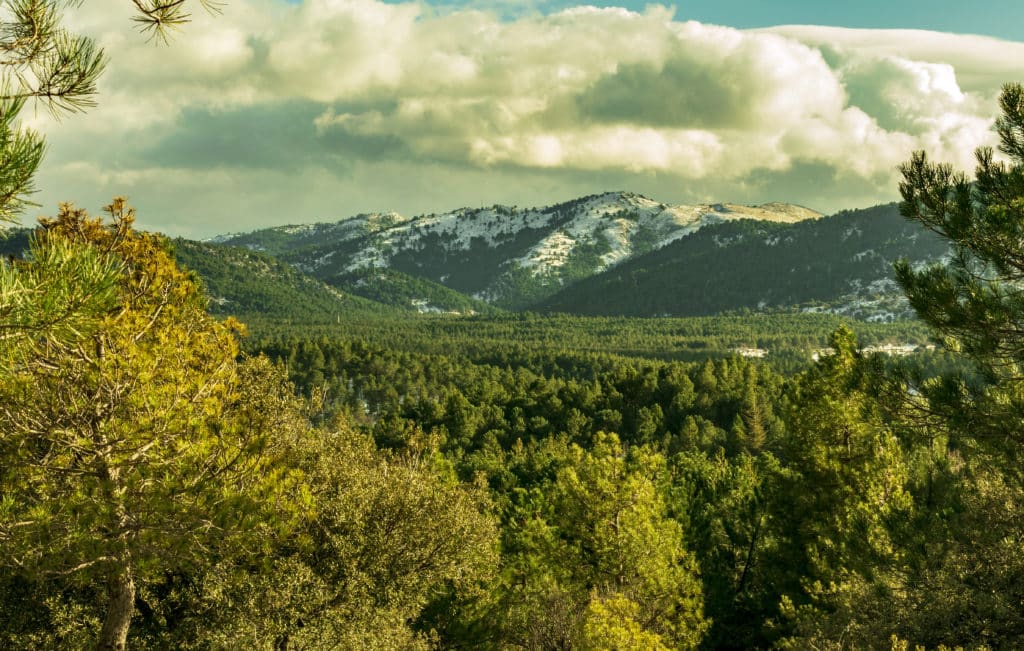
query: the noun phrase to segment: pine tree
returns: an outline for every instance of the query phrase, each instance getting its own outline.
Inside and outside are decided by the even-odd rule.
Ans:
[[[897,554],[890,524],[904,517],[911,500],[906,491],[907,469],[900,443],[872,391],[873,363],[857,350],[854,333],[844,326],[832,335],[834,352],[801,377],[792,389],[787,414],[788,437],[780,444],[780,458],[789,475],[780,482],[780,499],[775,519],[787,562],[803,577],[801,587],[793,597],[799,602],[805,595],[827,608],[822,587],[842,582],[847,575],[867,574],[892,562]]]
[[[509,533],[505,597],[510,602],[507,626],[521,647],[538,648],[655,648],[659,645],[680,649],[697,648],[710,623],[704,616],[699,572],[693,554],[686,549],[681,525],[669,517],[659,482],[668,474],[664,457],[646,447],[632,448],[628,455],[615,434],[597,433],[591,452],[574,445],[563,451],[557,478],[541,490],[534,489],[518,508],[518,525]]]
[[[62,25],[63,13],[69,3],[62,0],[0,0],[0,223],[0,238],[6,225],[15,222],[26,207],[33,205],[29,198],[35,190],[34,178],[46,150],[43,136],[20,125],[19,116],[30,101],[56,115],[85,111],[95,105],[96,85],[107,63],[103,52],[92,39],[71,33]],[[11,273],[9,264],[0,260],[0,360],[16,346],[16,340],[28,336],[68,337],[81,329],[90,328],[109,301],[114,272],[103,258],[81,248],[52,246],[46,250],[47,259],[35,267],[36,277]],[[135,23],[148,35],[166,40],[166,29],[186,23],[195,0],[132,0]],[[211,0],[197,0],[209,10],[217,10]]]
[[[34,189],[33,179],[44,154],[44,140],[39,134],[19,126],[18,117],[28,100],[40,102],[56,115],[83,111],[95,105],[96,84],[105,67],[104,53],[92,39],[71,33],[62,26],[63,10],[68,3],[61,0],[3,0],[3,18],[0,22],[0,117],[0,224],[13,221],[29,203],[28,196]],[[166,40],[167,29],[189,22],[189,8],[195,4],[187,0],[133,0],[134,20],[145,34]],[[216,10],[216,5],[210,0],[198,0],[209,10]]]
[[[916,271],[905,262],[897,265],[897,277],[918,315],[936,330],[952,350],[959,351],[978,364],[986,381],[980,384],[952,378],[932,389],[933,406],[942,409],[956,430],[969,433],[972,440],[1005,456],[1005,469],[1017,468],[1024,432],[1017,425],[1024,417],[1024,400],[1019,391],[1024,370],[1024,186],[1024,85],[1006,84],[1000,99],[1002,115],[995,123],[1000,140],[999,150],[1008,160],[998,161],[992,148],[982,147],[976,151],[977,167],[974,181],[946,164],[931,164],[922,151],[901,167],[903,175],[901,213],[946,238],[954,251],[949,263]]]
[[[1001,114],[995,123],[1002,161],[991,147],[980,147],[975,153],[977,163],[973,179],[945,164],[932,164],[922,151],[901,167],[901,214],[942,236],[953,251],[949,262],[917,270],[905,262],[896,265],[897,277],[919,317],[931,326],[949,349],[975,364],[969,373],[950,374],[924,381],[914,377],[900,378],[893,393],[912,441],[935,451],[932,472],[947,479],[959,508],[935,508],[929,476],[925,503],[931,512],[919,519],[929,523],[928,544],[915,569],[902,592],[909,605],[903,609],[906,633],[914,642],[977,643],[993,648],[1018,648],[1024,636],[1020,591],[1021,494],[1024,490],[1021,456],[1024,445],[1024,244],[1024,85],[1005,84],[999,100]],[[926,439],[924,423],[930,422],[936,444]]]
[[[924,152],[917,152],[901,169],[903,175],[901,213],[944,237],[954,249],[950,263],[916,271],[905,262],[897,265],[897,275],[915,310],[956,348],[982,363],[990,373],[1013,377],[1024,360],[1024,296],[1020,291],[1024,273],[1024,85],[1010,84],[1004,87],[1000,100],[1003,113],[995,125],[1001,141],[999,150],[1008,157],[1008,162],[997,161],[993,149],[984,146],[976,151],[977,167],[974,181],[946,164],[931,164]]]
[[[124,649],[139,584],[170,571],[183,571],[201,561],[210,548],[246,536],[261,521],[262,495],[287,484],[275,464],[271,443],[302,432],[304,423],[289,385],[266,360],[238,361],[237,322],[215,320],[205,312],[206,300],[193,276],[177,268],[162,238],[132,231],[133,212],[120,199],[108,208],[114,220],[108,225],[66,205],[57,219],[45,221],[36,246],[43,251],[49,246],[91,247],[118,260],[115,302],[94,331],[71,340],[36,336],[23,342],[27,354],[6,369],[0,395],[0,565],[31,580],[51,576],[106,586],[105,611],[97,649]],[[15,274],[34,274],[36,261],[19,264]]]

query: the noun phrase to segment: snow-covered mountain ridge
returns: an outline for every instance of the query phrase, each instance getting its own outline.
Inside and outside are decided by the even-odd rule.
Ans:
[[[751,207],[732,204],[670,205],[628,192],[609,192],[542,208],[499,206],[409,217],[393,213],[362,214],[339,222],[289,226],[218,238],[219,242],[266,251],[330,283],[371,269],[391,269],[428,279],[500,305],[518,308],[551,294],[574,281],[598,274],[623,262],[668,245],[710,224],[746,219],[790,224],[821,217],[819,212],[790,204],[774,203]]]

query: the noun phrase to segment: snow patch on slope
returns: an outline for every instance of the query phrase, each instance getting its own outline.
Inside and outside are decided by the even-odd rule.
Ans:
[[[568,280],[566,266],[572,260],[574,276],[600,273],[640,254],[662,248],[710,224],[737,219],[751,219],[789,223],[822,216],[817,212],[787,204],[766,204],[758,207],[729,204],[670,205],[630,192],[609,192],[547,207],[523,209],[505,206],[474,209],[469,208],[409,218],[393,212],[363,214],[337,222],[283,227],[269,229],[287,237],[282,246],[304,258],[297,266],[308,272],[329,269],[331,274],[390,267],[398,256],[412,254],[437,255],[448,261],[448,255],[473,251],[469,256],[455,255],[453,265],[463,264],[457,260],[473,260],[477,265],[498,247],[509,245],[512,257],[494,260],[493,270],[501,270],[505,279],[522,271],[538,280],[541,285],[561,284]],[[502,281],[476,292],[487,300],[498,300]],[[260,243],[259,233],[234,238],[244,245]]]
[[[695,232],[704,226],[728,220],[745,218],[788,223],[802,219],[821,217],[819,213],[801,207],[779,204],[757,207],[738,206],[729,204],[686,206],[670,206],[639,195],[618,192],[598,195],[584,199],[575,208],[573,218],[558,231],[541,240],[523,256],[511,261],[515,266],[532,270],[538,275],[553,273],[566,264],[578,244],[593,242],[605,242],[611,249],[600,256],[600,265],[593,272],[601,272],[628,259],[638,252],[635,245],[637,236],[642,233],[654,239],[644,251],[661,248]]]
[[[821,214],[799,206],[778,203],[752,207],[733,204],[669,205],[629,192],[611,192],[584,198],[571,203],[539,209],[522,209],[500,206],[478,209],[465,209],[395,221],[393,225],[379,230],[371,245],[352,256],[345,268],[348,272],[370,268],[386,267],[397,252],[423,250],[428,238],[440,241],[446,251],[466,251],[476,246],[494,247],[509,242],[525,230],[550,231],[524,254],[505,262],[510,269],[527,269],[535,276],[558,275],[581,245],[593,244],[602,249],[594,273],[599,273],[629,259],[635,254],[661,248],[695,232],[704,226],[729,220],[746,219],[791,223],[805,219],[819,218]],[[637,238],[644,235],[645,245],[641,252],[637,247]]]

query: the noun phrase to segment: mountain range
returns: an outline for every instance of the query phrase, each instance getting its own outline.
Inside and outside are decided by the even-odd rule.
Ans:
[[[331,223],[291,225],[221,236],[206,242],[174,240],[178,261],[201,276],[211,297],[211,311],[253,319],[314,323],[392,311],[485,314],[508,310],[618,316],[688,316],[780,308],[832,312],[867,320],[891,320],[911,315],[893,278],[892,263],[902,257],[919,266],[942,260],[949,250],[937,236],[900,217],[895,203],[825,216],[804,207],[780,203],[749,207],[732,204],[670,205],[625,191],[590,196],[542,208],[495,206],[408,217],[393,212],[364,214]],[[18,252],[25,234],[0,240],[0,251]]]
[[[214,243],[260,251],[338,289],[401,308],[421,311],[484,312],[495,309],[639,316],[712,314],[732,310],[800,306],[804,309],[833,311],[861,318],[887,320],[909,314],[892,277],[892,262],[904,256],[917,265],[941,259],[947,248],[937,237],[900,217],[895,204],[825,216],[804,207],[779,202],[752,207],[732,204],[670,205],[628,192],[611,192],[540,208],[495,206],[408,217],[393,212],[364,214],[332,223],[290,225],[215,238]]]

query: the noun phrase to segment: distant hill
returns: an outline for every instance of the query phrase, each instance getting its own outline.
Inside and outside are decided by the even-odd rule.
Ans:
[[[331,279],[334,286],[352,294],[360,296],[397,309],[421,313],[492,314],[502,311],[482,300],[473,298],[433,281],[385,268],[372,268],[359,270],[337,276]]]
[[[409,218],[393,213],[365,214],[335,223],[277,227],[245,234],[220,237],[215,241],[270,253],[328,283],[344,287],[352,274],[377,269],[388,269],[437,283],[502,308],[523,310],[577,282],[632,259],[665,246],[708,225],[743,219],[756,219],[776,223],[793,223],[820,217],[819,213],[797,206],[778,203],[755,207],[727,204],[672,206],[629,192],[611,192],[542,208],[498,206],[478,209],[465,208],[442,214],[432,214]]]
[[[176,259],[182,266],[196,272],[203,281],[210,299],[210,311],[215,314],[237,316],[244,321],[258,318],[299,323],[330,323],[350,317],[354,314],[378,314],[390,311],[386,306],[365,298],[327,285],[266,254],[240,248],[176,238],[173,242]]]
[[[748,207],[730,205],[670,206],[631,193],[607,193],[539,209],[500,206],[409,218],[392,213],[362,215],[338,223],[280,227],[203,242],[175,239],[176,254],[183,265],[196,271],[206,284],[214,313],[303,324],[335,322],[360,315],[435,313],[492,314],[506,310],[613,316],[695,316],[747,310],[796,309],[837,313],[865,320],[891,320],[912,315],[893,278],[892,263],[903,256],[918,265],[936,262],[948,254],[947,245],[935,235],[900,217],[894,204],[824,216],[788,203]],[[16,252],[25,247],[25,231],[0,242],[0,251]]]
[[[224,242],[265,251],[338,288],[398,307],[426,311],[483,312],[487,304],[504,309],[601,315],[690,316],[737,310],[800,306],[807,310],[830,311],[863,319],[884,320],[910,316],[910,310],[893,279],[892,263],[903,256],[920,265],[946,256],[946,245],[932,234],[899,216],[896,204],[843,212],[826,218],[804,207],[778,203],[753,207],[730,204],[672,206],[624,191],[589,196],[544,208],[490,207],[408,218],[394,213],[371,213],[335,223],[280,227],[222,238]]]
[[[179,239],[172,241],[175,258],[180,265],[195,272],[202,281],[210,299],[209,311],[219,316],[235,316],[246,322],[254,322],[262,319],[301,324],[333,323],[357,315],[371,316],[393,312],[391,308],[377,302],[328,286],[265,254],[240,248]],[[0,239],[0,255],[21,256],[28,247],[29,229],[19,229]]]
[[[892,263],[903,256],[917,265],[937,261],[949,252],[946,244],[935,235],[900,217],[895,203],[863,210],[847,211],[822,219],[786,225],[748,220],[712,225],[666,246],[581,281],[534,306],[535,310],[597,315],[682,316],[710,314],[739,309],[757,309],[802,305],[808,310],[829,311],[867,319],[884,320],[909,315],[909,309],[893,278]]]

